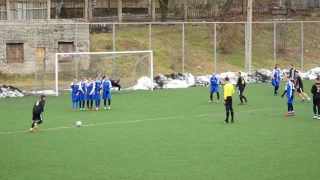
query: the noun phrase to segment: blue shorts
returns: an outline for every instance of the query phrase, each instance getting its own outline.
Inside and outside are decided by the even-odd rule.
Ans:
[[[287,101],[287,103],[292,104],[294,102],[294,98],[288,98]]]
[[[87,94],[87,100],[95,100],[95,95],[93,94],[91,95]]]
[[[279,86],[279,82],[281,82],[279,80],[277,81],[274,79],[272,79],[271,84],[274,86]]]
[[[86,101],[86,95],[81,92],[79,94],[78,100],[81,101]]]
[[[219,92],[219,86],[211,86],[210,93]]]
[[[72,101],[79,101],[79,96],[75,95],[78,93],[72,93]]]
[[[100,92],[96,92],[95,95],[95,100],[100,100],[101,98]]]
[[[102,97],[104,100],[107,99],[111,99],[111,92],[109,91],[104,91]]]

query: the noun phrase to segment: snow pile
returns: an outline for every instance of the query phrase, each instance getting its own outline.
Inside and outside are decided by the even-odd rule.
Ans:
[[[174,73],[170,75],[159,75],[154,78],[154,88],[157,89],[162,89],[179,88],[187,88],[195,85],[195,78],[192,74],[188,73],[183,74],[179,73]]]
[[[187,88],[195,85],[195,78],[192,74],[188,73],[183,74],[179,73],[174,73],[170,75],[159,75],[154,78],[154,88],[157,89],[162,89],[179,88]]]
[[[2,85],[4,86],[0,86],[0,98],[15,97],[21,97],[25,96],[19,89],[12,86],[8,86]]]
[[[141,77],[140,79],[139,77],[137,84],[134,86],[130,88],[127,89],[129,90],[147,90],[151,89],[152,85],[151,80],[149,77]]]
[[[305,73],[300,73],[300,75],[302,78],[303,79],[308,80],[312,80],[319,76],[320,76],[320,67],[315,67],[317,68],[314,68],[310,70]]]
[[[164,75],[160,74],[154,78],[154,89],[159,89],[182,88],[186,88],[194,86],[204,86],[208,84],[211,75],[199,76],[193,76],[192,74],[188,73],[183,74],[179,73],[175,73],[168,75]],[[260,69],[250,73],[246,73],[242,72],[242,75],[245,79],[247,83],[261,83],[270,82],[270,76],[272,73],[272,71],[265,69]],[[141,77],[138,81],[136,85],[127,89],[134,90],[149,90],[151,87],[151,79],[148,77]],[[303,80],[312,80],[320,75],[320,66],[310,70],[304,73],[299,73]],[[237,77],[237,72],[225,72],[217,75],[221,80],[222,84],[224,84],[224,78],[229,77],[231,83],[236,85]],[[285,76],[289,75],[289,70],[283,69],[281,72],[281,80],[284,80]]]

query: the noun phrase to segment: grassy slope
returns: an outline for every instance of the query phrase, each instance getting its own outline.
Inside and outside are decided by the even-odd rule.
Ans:
[[[246,90],[246,95],[249,100],[247,105],[234,107],[236,115],[236,123],[226,125],[222,123],[224,116],[224,108],[222,104],[208,104],[208,88],[196,88],[152,91],[129,91],[119,95],[113,93],[112,111],[71,112],[70,96],[66,94],[58,97],[48,97],[44,116],[45,122],[40,126],[41,130],[34,133],[27,132],[31,122],[31,107],[37,97],[26,97],[22,98],[0,99],[1,118],[0,135],[1,148],[0,155],[0,176],[2,180],[30,179],[67,179],[71,180],[88,179],[129,179],[150,180],[177,179],[192,180],[196,179],[237,180],[241,179],[252,180],[268,180],[272,179],[283,180],[319,179],[320,173],[318,169],[320,165],[319,153],[320,143],[320,132],[317,127],[320,122],[312,119],[311,103],[301,103],[296,98],[295,105],[296,117],[283,117],[286,110],[286,100],[273,96],[271,84],[261,84],[249,85]],[[71,128],[80,119],[84,125],[104,123],[110,123],[78,128]],[[308,92],[312,82],[305,82],[305,87]],[[236,105],[239,101],[235,93],[234,99]],[[44,128],[70,127],[48,130]],[[2,134],[2,132],[15,132],[24,131],[10,134]]]
[[[180,26],[152,26],[152,49],[154,52],[155,74],[164,73],[181,72],[182,56],[181,33],[182,31]],[[212,25],[199,25],[197,26],[187,25],[185,29],[185,53],[186,71],[196,74],[207,74],[211,72],[213,68],[213,40]],[[252,63],[253,69],[266,68],[272,68],[273,64],[273,25],[261,24],[253,26],[253,46]],[[237,31],[236,37],[232,37],[227,43],[232,53],[220,53],[218,50],[222,48],[218,46],[217,65],[218,72],[244,70],[244,31],[243,26],[239,25]],[[148,26],[123,26],[116,29],[116,50],[144,50],[148,49]],[[287,24],[289,38],[286,47],[286,53],[277,53],[277,62],[282,68],[287,68],[288,64],[294,63],[299,69],[301,65],[300,46],[300,24]],[[305,24],[305,37],[304,41],[305,49],[305,57],[304,70],[308,70],[318,65],[320,61],[320,49],[318,43],[320,40],[320,35],[318,29],[320,28],[320,24]],[[91,51],[112,51],[112,34],[95,34],[90,36],[91,44]],[[224,36],[220,36],[218,31],[218,44]],[[196,67],[201,66],[201,69]]]

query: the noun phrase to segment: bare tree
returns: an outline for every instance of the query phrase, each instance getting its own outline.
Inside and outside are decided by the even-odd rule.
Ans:
[[[288,43],[290,39],[289,30],[286,24],[277,24],[277,49],[278,53],[285,54],[286,52],[287,47],[287,43]]]

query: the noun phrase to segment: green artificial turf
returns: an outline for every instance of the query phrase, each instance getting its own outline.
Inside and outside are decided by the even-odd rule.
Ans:
[[[173,179],[190,180],[214,179],[219,180],[314,180],[320,178],[320,152],[320,120],[313,120],[312,103],[301,103],[300,99],[296,97],[294,106],[296,115],[292,117],[285,117],[286,109],[286,99],[279,96],[274,96],[271,84],[249,84],[245,93],[250,103],[242,106],[236,105],[240,102],[235,92],[234,96],[235,124],[223,124],[225,113],[222,103],[208,103],[209,93],[209,88],[198,88],[146,91],[125,91],[121,94],[112,94],[112,110],[72,112],[71,107],[70,96],[66,94],[56,97],[47,97],[44,115],[44,123],[39,126],[39,130],[33,133],[28,132],[31,124],[31,110],[34,102],[38,97],[33,96],[18,98],[0,99],[1,124],[0,129],[0,180],[33,180],[37,179],[46,180],[62,179],[71,180],[90,179],[94,180],[111,179],[120,180],[124,179],[133,180],[169,180]],[[309,93],[312,82],[305,82],[305,90]],[[79,128],[74,127],[77,120],[82,121],[83,126]],[[285,86],[282,82],[280,89],[282,91]]]

